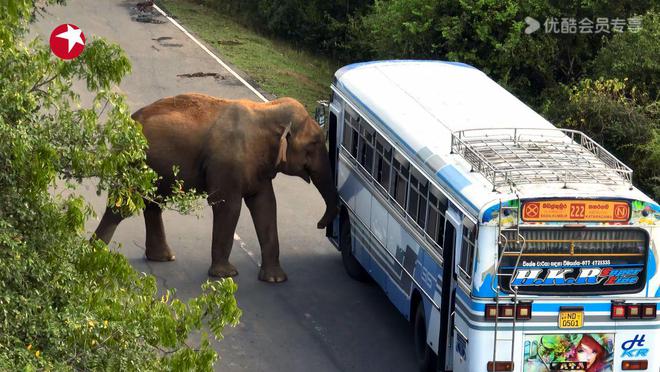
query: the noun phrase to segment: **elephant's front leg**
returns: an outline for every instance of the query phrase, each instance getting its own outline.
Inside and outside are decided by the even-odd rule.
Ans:
[[[251,213],[255,228],[261,248],[262,258],[261,268],[259,274],[259,280],[270,282],[282,282],[287,280],[287,276],[280,266],[279,257],[279,245],[277,227],[276,202],[272,184],[270,182],[262,188],[256,195],[246,198],[246,203]]]
[[[235,267],[229,261],[229,257],[231,252],[234,239],[233,239],[236,227],[239,217],[242,203],[240,197],[230,198],[212,202],[213,218],[212,257],[212,264],[208,271],[209,276],[224,277],[229,277],[236,276],[238,273]]]

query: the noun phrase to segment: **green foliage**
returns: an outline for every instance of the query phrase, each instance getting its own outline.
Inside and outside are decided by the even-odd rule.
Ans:
[[[117,370],[209,370],[217,357],[204,333],[197,347],[187,341],[206,324],[217,338],[225,324],[236,324],[240,315],[233,295],[237,286],[230,280],[206,283],[200,296],[184,304],[169,293],[159,299],[154,277],[137,274],[123,256],[112,252],[103,243],[88,241],[83,235],[85,222],[93,211],[79,195],[64,196],[83,178],[98,177],[98,192],[109,191],[109,202],[126,215],[136,213],[144,206],[144,198],[154,198],[156,175],[146,164],[146,142],[138,124],[133,121],[123,97],[111,90],[130,69],[130,63],[121,49],[101,39],[89,40],[80,58],[66,62],[53,58],[42,41],[23,42],[27,22],[33,10],[31,1],[9,0],[1,3],[0,30],[0,67],[0,205],[0,370],[35,369],[58,370],[98,369]],[[90,107],[83,107],[71,86],[80,78],[95,97]],[[174,203],[190,196],[178,195]]]
[[[660,99],[660,91],[658,87],[658,79],[660,75],[660,13],[650,12],[644,16],[641,30],[636,33],[624,33],[616,35],[602,48],[598,52],[597,56],[592,62],[594,76],[603,77],[610,77],[622,79],[627,78],[630,85],[635,86],[641,91],[647,92],[651,98],[656,100]]]
[[[660,199],[660,189],[658,181],[660,176],[660,112],[658,102],[649,102],[648,97],[639,94],[637,90],[629,87],[626,80],[597,80],[585,79],[570,88],[565,88],[567,99],[561,104],[556,103],[549,114],[557,119],[557,123],[562,126],[586,132],[634,170],[634,180],[642,188],[648,191],[656,200]]]

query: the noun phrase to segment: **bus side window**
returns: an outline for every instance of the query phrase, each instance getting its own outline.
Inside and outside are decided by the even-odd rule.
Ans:
[[[359,159],[360,164],[364,167],[366,171],[370,174],[372,173],[373,163],[373,155],[374,151],[373,146],[374,131],[367,124],[363,123],[362,128],[360,139],[360,144]]]
[[[392,147],[386,142],[384,138],[377,134],[376,135],[376,165],[374,169],[374,177],[379,184],[384,188],[386,192],[389,192],[390,177],[392,158]]]
[[[476,225],[471,221],[466,218],[463,221],[463,229],[462,238],[461,255],[459,265],[465,272],[469,276],[464,279],[469,279],[472,273],[473,267],[473,256],[475,251],[476,239]]]
[[[352,128],[350,124],[349,119],[348,113],[345,113],[344,127],[343,131],[342,142],[343,147],[347,150],[350,151],[351,147],[352,137]]]
[[[352,135],[352,140],[351,144],[350,151],[351,154],[354,159],[357,159],[358,150],[359,138],[359,122],[355,121],[357,122],[351,124],[355,126],[351,129]]]
[[[425,230],[429,237],[430,237],[441,247],[443,243],[442,240],[444,235],[445,219],[445,215],[448,205],[448,199],[435,187],[431,185],[428,195],[428,216]]]
[[[426,216],[428,184],[428,180],[419,172],[415,169],[412,169],[410,179],[410,187],[407,211],[411,218],[412,218],[417,222],[418,226],[424,229],[425,225]]]
[[[393,171],[394,180],[393,187],[391,191],[391,194],[400,206],[405,210],[406,206],[406,197],[409,172],[409,164],[407,161],[399,152],[395,151],[393,158]]]

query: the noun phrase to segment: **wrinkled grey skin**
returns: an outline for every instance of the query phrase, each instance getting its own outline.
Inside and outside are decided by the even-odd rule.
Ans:
[[[137,111],[132,118],[142,124],[148,143],[147,162],[162,178],[157,186],[159,194],[167,196],[174,181],[173,166],[179,166],[178,177],[183,180],[185,187],[207,192],[213,215],[212,264],[208,272],[210,276],[229,277],[237,275],[237,270],[229,261],[235,231],[243,198],[250,210],[261,247],[262,259],[259,279],[268,282],[281,282],[288,279],[279,262],[279,246],[276,216],[276,202],[271,181],[278,172],[299,177],[314,184],[325,201],[326,210],[316,227],[323,228],[333,220],[337,212],[338,198],[332,180],[328,155],[322,131],[300,103],[290,97],[264,103],[241,100],[224,100],[201,94],[185,94],[162,99]],[[146,229],[146,258],[155,261],[170,261],[175,259],[165,237],[160,206],[148,202],[144,214]],[[95,233],[98,239],[108,243],[122,218],[108,207]]]

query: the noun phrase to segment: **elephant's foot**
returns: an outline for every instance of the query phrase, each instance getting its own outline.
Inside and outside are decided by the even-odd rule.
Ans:
[[[287,275],[279,265],[274,266],[265,266],[267,267],[262,266],[259,273],[258,278],[259,280],[271,283],[278,283],[283,282],[287,280]]]
[[[147,260],[161,262],[175,261],[175,256],[171,250],[168,246],[163,247],[153,248],[147,246],[145,253]]]
[[[224,263],[214,264],[209,268],[208,273],[209,276],[218,277],[232,277],[238,275],[238,271],[233,265],[228,262]]]

